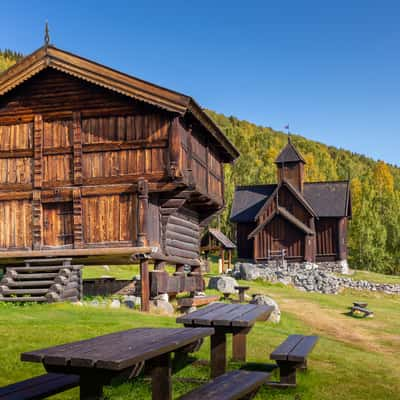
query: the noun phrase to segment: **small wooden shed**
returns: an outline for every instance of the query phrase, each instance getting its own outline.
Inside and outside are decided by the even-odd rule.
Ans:
[[[209,228],[205,233],[202,238],[201,243],[201,252],[205,254],[206,260],[209,253],[219,253],[222,261],[222,267],[224,273],[226,269],[225,267],[227,264],[227,269],[230,269],[232,262],[232,252],[236,249],[236,245],[223,233],[219,230],[214,228]],[[227,259],[225,256],[227,252]]]

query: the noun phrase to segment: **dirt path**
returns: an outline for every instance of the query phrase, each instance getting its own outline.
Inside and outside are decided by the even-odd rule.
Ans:
[[[334,339],[371,351],[381,352],[392,355],[394,351],[400,351],[400,340],[399,336],[392,335],[379,331],[379,324],[374,321],[368,321],[368,327],[362,327],[357,324],[357,320],[348,317],[335,310],[324,308],[312,302],[302,301],[284,298],[280,298],[279,303],[282,311],[286,311],[292,313],[312,328],[315,332],[329,336]]]

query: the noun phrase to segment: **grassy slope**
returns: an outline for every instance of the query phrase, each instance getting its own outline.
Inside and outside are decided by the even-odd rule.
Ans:
[[[346,292],[336,296],[304,293],[291,288],[254,281],[251,285],[251,293],[266,293],[276,299],[282,310],[282,320],[280,324],[258,323],[248,337],[248,359],[252,362],[267,362],[270,351],[289,334],[296,332],[308,334],[315,333],[322,337],[311,356],[309,372],[300,375],[298,389],[281,391],[264,388],[256,399],[293,399],[296,392],[303,399],[400,399],[400,383],[398,377],[400,362],[397,355],[400,350],[400,298],[362,292]],[[41,365],[19,362],[19,356],[21,352],[128,328],[143,326],[175,326],[174,317],[147,315],[124,309],[116,310],[60,304],[56,305],[38,305],[22,307],[0,306],[0,335],[3,345],[0,361],[0,386],[43,372]],[[139,382],[134,385],[127,383],[108,388],[107,392],[110,399],[149,398],[150,389],[147,383]],[[376,314],[375,319],[361,319],[348,317],[345,312],[354,299],[365,299]],[[207,378],[208,368],[188,366],[179,372],[177,376],[192,376]],[[174,395],[178,396],[188,390],[189,386],[174,382]],[[78,398],[76,390],[55,397],[64,400]],[[208,358],[209,345],[207,341],[196,357]],[[237,365],[230,363],[229,367],[234,369]]]

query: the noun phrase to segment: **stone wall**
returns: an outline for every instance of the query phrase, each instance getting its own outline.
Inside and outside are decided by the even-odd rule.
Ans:
[[[349,288],[359,290],[379,291],[390,294],[400,294],[400,285],[392,284],[382,284],[365,281],[357,281],[346,277],[337,277],[323,269],[318,264],[308,263],[293,263],[277,262],[267,264],[236,263],[232,272],[233,277],[237,279],[250,280],[260,279],[272,282],[279,282],[288,285],[292,285],[300,290],[330,294],[335,294],[344,288]]]

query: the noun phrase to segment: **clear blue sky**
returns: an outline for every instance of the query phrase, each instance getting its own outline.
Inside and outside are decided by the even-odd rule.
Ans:
[[[0,48],[11,48],[27,54],[42,46],[44,22],[49,19],[52,44],[136,76],[192,96],[205,107],[280,130],[289,122],[293,131],[306,137],[368,155],[392,163],[400,164],[399,116],[400,112],[400,1],[343,1],[268,1],[207,1],[133,1],[15,1],[2,1],[1,5]]]

